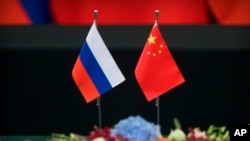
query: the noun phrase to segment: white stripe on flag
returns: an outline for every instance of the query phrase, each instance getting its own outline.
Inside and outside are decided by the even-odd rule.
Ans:
[[[118,67],[105,44],[98,31],[96,25],[96,23],[94,22],[90,30],[86,39],[87,43],[88,43],[89,47],[97,61],[107,78],[110,83],[112,87],[114,87],[126,80]]]

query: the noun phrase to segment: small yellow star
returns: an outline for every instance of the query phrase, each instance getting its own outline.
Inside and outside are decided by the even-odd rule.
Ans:
[[[155,43],[155,41],[156,37],[154,36],[152,36],[152,33],[148,39],[149,45],[153,43],[154,45]]]
[[[162,45],[161,43],[160,48],[163,48],[163,44]]]

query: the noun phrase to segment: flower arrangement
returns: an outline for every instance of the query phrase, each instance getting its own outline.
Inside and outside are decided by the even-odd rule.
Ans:
[[[219,127],[213,126],[215,125],[210,125],[207,131],[203,130],[202,131],[199,127],[193,128],[189,127],[188,131],[189,131],[187,135],[185,134],[181,128],[181,126],[177,118],[174,118],[174,123],[176,128],[173,130],[171,130],[170,134],[169,134],[167,139],[170,141],[229,141],[230,137],[229,136],[229,132],[226,128],[225,126]]]
[[[227,128],[225,126],[219,127],[213,126],[215,125],[210,125],[207,131],[201,131],[200,128],[196,127],[198,128],[189,128],[189,132],[187,138],[187,140],[185,141],[229,141],[229,131],[225,129]]]
[[[95,129],[97,130],[91,132],[87,138],[87,141],[155,141],[159,140],[164,141],[161,134],[160,130],[160,126],[153,123],[147,121],[143,118],[140,116],[131,116],[127,118],[119,121],[112,129],[107,127],[103,129]]]
[[[130,118],[124,119],[120,121],[116,124],[111,132],[111,136],[116,136],[120,134],[125,138],[132,141],[155,141],[160,137],[162,137],[160,130],[160,126],[153,123],[147,121],[140,116],[131,116]]]
[[[175,129],[171,129],[169,136],[163,137],[160,131],[160,126],[146,120],[140,116],[131,116],[121,120],[111,128],[109,127],[101,128],[94,127],[94,130],[90,132],[88,136],[85,137],[83,136],[72,133],[68,136],[61,134],[52,134],[52,138],[48,141],[229,141],[229,132],[225,126],[219,127],[212,125],[205,131],[197,127],[195,128],[189,128],[187,134],[184,133],[178,120],[174,118]]]
[[[128,139],[126,139],[121,135],[123,134],[119,134],[112,136],[111,133],[112,129],[108,127],[107,127],[100,129],[98,129],[95,125],[94,129],[95,127],[95,130],[91,131],[89,135],[87,137],[87,141],[128,141]]]

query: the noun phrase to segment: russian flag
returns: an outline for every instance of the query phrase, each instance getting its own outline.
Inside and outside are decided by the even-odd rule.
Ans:
[[[0,0],[0,25],[22,25],[41,24],[47,24],[51,22],[51,18],[49,4],[49,0]]]
[[[76,61],[72,71],[72,75],[75,82],[80,91],[87,103],[88,103],[97,98],[109,90],[126,80],[112,57],[100,35],[98,31],[96,26],[96,22],[94,21],[88,34],[86,40],[82,46],[82,48]]]

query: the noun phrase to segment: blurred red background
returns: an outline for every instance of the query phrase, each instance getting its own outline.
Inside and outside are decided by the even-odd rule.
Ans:
[[[137,0],[130,1],[126,0],[38,0],[34,1],[24,0],[0,0],[0,25],[15,25],[46,24],[75,25],[88,25],[92,23],[94,17],[92,12],[96,9],[99,11],[98,24],[105,25],[153,25],[155,18],[154,12],[157,8],[160,12],[159,21],[160,24],[182,25],[199,24],[210,24],[233,25],[250,25],[250,0],[159,0],[155,1],[149,0],[145,1]]]

